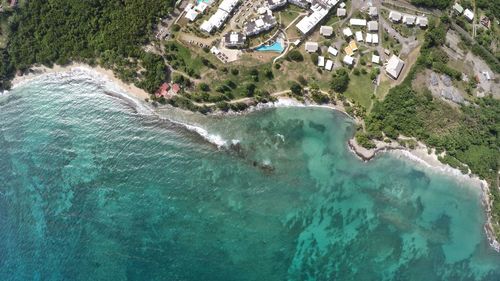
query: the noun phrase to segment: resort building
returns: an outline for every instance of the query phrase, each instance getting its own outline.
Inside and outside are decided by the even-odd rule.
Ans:
[[[377,18],[378,16],[378,11],[377,7],[371,6],[368,11],[369,16],[372,18]]]
[[[337,11],[336,15],[339,17],[345,17],[347,14],[347,10],[343,8],[338,8]]]
[[[189,20],[191,22],[195,21],[199,14],[196,10],[192,9],[191,9],[187,11],[186,10],[185,17],[185,18]]]
[[[422,17],[418,16],[416,20],[416,24],[422,28],[424,28],[428,26],[428,21],[427,17]]]
[[[329,53],[334,56],[337,56],[338,52],[338,50],[333,47],[330,46],[328,49],[328,53]]]
[[[360,31],[356,31],[355,36],[357,42],[362,42],[364,41],[363,37],[363,33]]]
[[[241,0],[223,0],[220,4],[217,11],[207,20],[202,23],[200,27],[201,30],[207,33],[211,33],[215,30],[221,28],[224,23],[226,22],[230,15],[237,6]]]
[[[374,54],[372,54],[372,57],[371,62],[374,64],[380,64],[380,56],[378,56]]]
[[[403,17],[403,21],[406,25],[411,26],[415,24],[416,18],[417,17],[410,15],[406,15],[406,13]]]
[[[266,14],[262,16],[247,23],[244,29],[247,36],[254,36],[264,32],[270,30],[276,26],[277,25],[277,21],[275,17],[270,14]]]
[[[350,26],[366,26],[367,22],[365,19],[358,19],[352,18],[351,20],[350,18],[349,24],[350,22]]]
[[[324,67],[325,65],[325,57],[323,56],[319,56],[318,59],[318,67]]]
[[[200,13],[204,13],[205,11],[209,6],[206,2],[202,1],[200,1],[196,6],[194,9],[196,11]]]
[[[401,21],[402,19],[402,14],[398,12],[394,11],[390,11],[389,15],[389,19],[394,23],[397,23]]]
[[[333,61],[331,60],[327,60],[325,67],[326,70],[331,71],[333,67]]]
[[[317,51],[319,48],[319,44],[316,42],[310,42],[310,41],[305,43],[305,49],[308,53],[312,53],[317,52]]]
[[[367,28],[369,32],[378,32],[379,26],[378,27],[378,22],[376,21],[369,21],[367,24]]]
[[[345,37],[349,37],[353,36],[353,33],[351,29],[347,27],[348,28],[344,28],[342,31]]]
[[[346,55],[345,57],[344,55],[343,61],[346,65],[351,66],[354,64],[354,58],[352,56]]]
[[[377,44],[379,43],[379,39],[378,34],[372,34],[368,33],[365,40],[366,43],[370,43]]]
[[[320,29],[320,34],[326,37],[330,37],[333,33],[333,27],[329,26],[321,26]]]
[[[397,80],[405,64],[404,61],[403,61],[395,55],[392,55],[387,64],[385,68],[386,72],[388,75],[390,77],[396,80]]]
[[[464,8],[460,5],[461,4],[455,3],[452,8],[453,8],[453,9],[455,12],[456,13],[459,15],[460,15],[464,12]]]
[[[352,39],[349,43],[349,49],[350,47],[352,51],[357,51],[358,49],[358,47],[355,41],[353,40]]]
[[[289,2],[286,0],[266,0],[266,6],[271,10],[275,10],[280,8],[286,5]]]
[[[224,40],[224,46],[228,48],[242,48],[245,46],[246,42],[246,35],[240,32],[236,32],[232,31],[225,34],[223,38]]]
[[[329,12],[338,2],[338,0],[309,0],[312,4],[311,8],[312,13],[304,17],[298,22],[296,26],[303,35],[308,34],[314,27],[318,25],[320,21],[324,19]],[[294,3],[291,1],[298,1],[296,0],[289,0],[290,3]]]
[[[308,1],[304,0],[288,0],[288,3],[293,4],[300,7],[304,9],[307,9],[309,7],[310,3]]]
[[[474,18],[474,14],[471,10],[467,9],[466,8],[464,12],[464,16],[468,21],[472,22]]]

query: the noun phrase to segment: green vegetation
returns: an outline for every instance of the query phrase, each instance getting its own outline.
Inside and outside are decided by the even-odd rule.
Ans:
[[[7,47],[1,51],[0,76],[0,87],[9,88],[11,79],[16,71],[24,71],[34,64],[43,64],[51,67],[54,63],[63,65],[73,61],[79,61],[91,64],[97,63],[106,68],[112,69],[122,80],[133,83],[151,93],[165,80],[167,71],[162,57],[154,54],[145,52],[141,47],[148,42],[155,23],[159,17],[164,16],[170,13],[175,1],[171,0],[130,0],[126,1],[114,0],[103,1],[95,0],[84,1],[76,0],[54,0],[50,1],[28,1],[9,18],[10,35]]]
[[[363,71],[359,71],[358,75],[352,75],[348,84],[348,87],[344,94],[347,97],[358,103],[366,109],[370,109],[372,102],[372,98],[374,91],[374,85],[371,78],[369,74],[366,74],[366,71],[363,67],[365,74],[362,74]]]
[[[411,0],[410,2],[415,5],[418,6],[430,8],[440,9],[441,10],[445,9],[451,5],[454,1],[452,0]]]
[[[330,82],[331,89],[335,91],[335,92],[342,93],[346,91],[348,87],[350,79],[349,76],[348,70],[344,68],[340,68],[336,70],[336,72],[332,75],[331,84]]]
[[[300,51],[295,49],[295,50],[290,51],[287,55],[287,58],[292,61],[295,61],[300,62],[304,60],[304,58]]]

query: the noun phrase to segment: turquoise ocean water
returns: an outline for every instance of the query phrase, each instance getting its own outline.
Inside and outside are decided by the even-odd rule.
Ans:
[[[353,124],[340,113],[321,108],[276,108],[228,118],[204,117],[168,110],[160,111],[162,118],[106,94],[112,87],[81,70],[66,74],[56,74],[38,78],[0,97],[0,280],[187,280],[221,281],[285,280],[500,280],[500,255],[489,248],[482,226],[485,220],[479,188],[386,153],[369,163],[363,163],[347,150],[346,141],[353,133]],[[194,125],[186,127],[165,119],[173,119]],[[224,146],[219,148],[206,139]]]

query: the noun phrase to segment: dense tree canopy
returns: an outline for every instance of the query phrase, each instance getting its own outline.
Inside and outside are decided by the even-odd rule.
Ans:
[[[148,41],[154,26],[160,16],[166,16],[171,10],[174,4],[174,0],[67,0],[40,0],[36,1],[26,1],[26,4],[9,18],[10,34],[7,49],[3,51],[3,59],[0,69],[4,83],[17,70],[24,70],[35,64],[44,64],[49,66],[54,63],[64,64],[74,60],[83,61],[89,63],[97,62],[116,71],[121,78],[130,82],[136,82],[141,87],[150,91],[158,86],[160,80],[164,79],[166,68],[159,65],[163,60],[159,56],[145,53],[141,48]],[[143,74],[138,73],[139,66],[146,70]]]

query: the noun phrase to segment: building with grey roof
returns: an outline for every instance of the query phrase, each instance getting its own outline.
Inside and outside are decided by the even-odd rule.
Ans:
[[[233,31],[227,33],[223,36],[224,42],[224,46],[228,48],[241,48],[245,47],[247,38],[245,34],[241,32],[237,32]]]
[[[246,36],[254,36],[264,32],[270,30],[276,26],[277,25],[277,21],[275,17],[269,14],[266,14],[262,16],[251,21],[246,24],[244,28]]]

